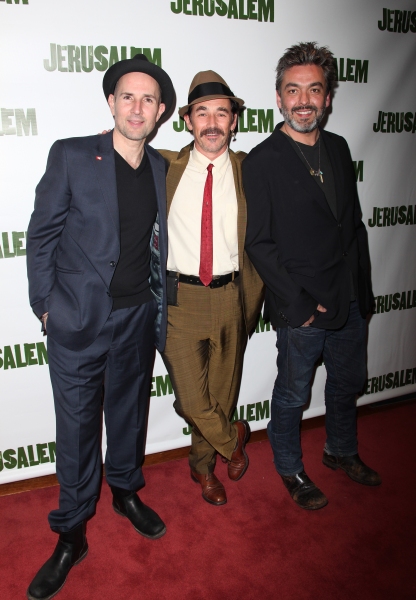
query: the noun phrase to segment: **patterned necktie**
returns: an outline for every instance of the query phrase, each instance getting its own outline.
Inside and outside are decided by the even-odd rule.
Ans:
[[[207,168],[208,172],[205,184],[204,191],[202,212],[201,225],[200,267],[199,270],[199,278],[206,287],[212,282],[213,258],[213,242],[212,219],[212,190],[213,178],[212,174],[213,164],[209,164]]]

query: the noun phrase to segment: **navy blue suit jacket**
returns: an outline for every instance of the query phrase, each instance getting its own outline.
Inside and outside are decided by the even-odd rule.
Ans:
[[[110,285],[120,254],[120,230],[113,142],[113,134],[59,140],[53,144],[49,154],[46,171],[36,189],[35,207],[31,217],[27,235],[27,261],[30,303],[37,317],[49,312],[47,326],[48,334],[63,346],[76,351],[88,347],[98,336],[112,309]],[[163,351],[166,335],[166,277],[167,239],[165,161],[151,146],[145,145],[153,174],[157,199],[158,215],[151,235],[151,285],[159,307],[156,323],[156,347]]]

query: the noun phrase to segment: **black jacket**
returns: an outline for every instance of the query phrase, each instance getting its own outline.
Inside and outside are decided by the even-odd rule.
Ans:
[[[319,303],[327,309],[327,313],[320,313],[313,323],[317,328],[336,329],[344,325],[348,316],[351,293],[351,271],[362,317],[370,311],[373,299],[371,288],[369,251],[366,230],[362,221],[351,154],[344,138],[322,130],[321,135],[331,162],[335,181],[337,201],[337,220],[333,215],[323,192],[292,147],[290,142],[279,130],[283,123],[280,123],[270,137],[253,149],[243,163],[243,182],[247,200],[248,216],[246,250],[251,260],[267,287],[265,313],[275,327],[298,327],[310,318]]]

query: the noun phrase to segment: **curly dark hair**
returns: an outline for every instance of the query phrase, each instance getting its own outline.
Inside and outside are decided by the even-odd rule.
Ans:
[[[316,65],[322,67],[326,83],[326,94],[330,93],[337,78],[336,70],[334,62],[334,56],[327,46],[319,47],[316,42],[303,42],[287,48],[285,52],[278,62],[276,69],[276,90],[281,96],[281,87],[283,78],[285,71],[295,66],[310,65]]]

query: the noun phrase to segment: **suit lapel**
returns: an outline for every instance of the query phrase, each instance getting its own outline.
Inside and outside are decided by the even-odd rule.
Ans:
[[[174,195],[184,172],[189,160],[192,143],[181,150],[176,160],[171,161],[166,181],[167,205],[167,213],[169,214],[170,209]]]
[[[97,154],[92,157],[94,166],[104,199],[106,204],[118,236],[120,236],[119,213],[119,208],[118,204],[114,154],[113,141],[113,133],[108,133],[99,137]]]
[[[342,213],[342,208],[344,201],[344,171],[342,167],[342,161],[336,145],[331,137],[325,131],[321,131],[322,135],[322,141],[324,142],[332,167],[336,193],[337,215],[340,220]]]
[[[162,159],[158,160],[152,153],[150,148],[146,143],[145,149],[151,166],[157,198],[159,217],[159,222],[166,221],[166,203],[165,170],[164,162]]]
[[[243,186],[242,180],[241,161],[237,158],[235,153],[231,150],[229,150],[229,154],[232,167],[236,193],[238,209],[237,227],[238,243],[239,264],[241,270],[243,265],[243,259],[245,238],[247,219],[247,210]]]

